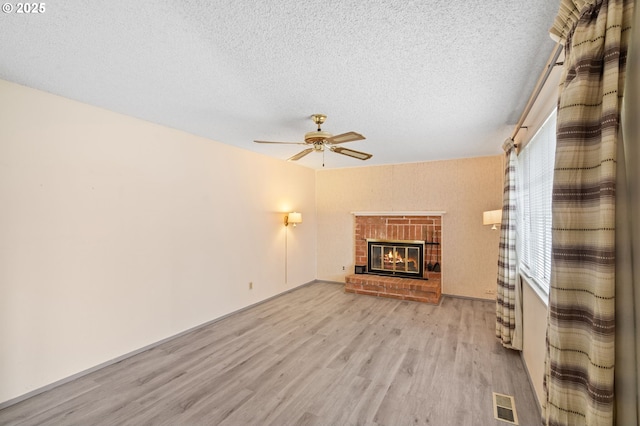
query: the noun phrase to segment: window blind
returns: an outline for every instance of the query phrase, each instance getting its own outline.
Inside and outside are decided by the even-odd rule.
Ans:
[[[520,270],[548,294],[549,288],[551,265],[551,242],[552,238],[551,227],[551,208],[556,139],[556,112],[555,109],[542,126],[525,147],[519,154],[519,178],[520,188],[518,188],[520,211],[517,236],[520,255]]]

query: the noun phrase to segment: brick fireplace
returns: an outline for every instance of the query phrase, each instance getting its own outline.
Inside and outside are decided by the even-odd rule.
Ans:
[[[357,269],[365,270],[365,274],[350,274],[345,279],[345,291],[347,292],[431,303],[439,303],[441,292],[441,252],[442,212],[421,214],[413,213],[402,214],[398,213],[355,213],[355,263]],[[424,245],[422,265],[417,269],[420,273],[396,273],[397,268],[404,272],[409,269],[406,262],[414,269],[412,263],[417,257],[404,246]],[[377,253],[371,250],[372,242],[375,246],[382,247]],[[378,257],[374,263],[377,267],[372,267],[372,254]],[[436,263],[440,266],[437,271],[433,268]],[[392,267],[385,267],[383,263],[392,264]]]

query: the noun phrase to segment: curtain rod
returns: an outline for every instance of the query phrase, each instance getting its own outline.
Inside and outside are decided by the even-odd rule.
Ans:
[[[559,42],[549,58],[543,71],[537,81],[534,90],[530,96],[525,107],[511,136],[511,139],[515,141],[516,136],[520,130],[530,111],[533,105],[537,99],[552,70],[555,65],[561,65],[557,61],[563,49],[563,45]]]

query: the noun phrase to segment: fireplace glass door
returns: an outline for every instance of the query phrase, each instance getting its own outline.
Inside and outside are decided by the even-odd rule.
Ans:
[[[424,241],[399,241],[377,240],[368,240],[368,272],[376,274],[384,274],[417,277],[421,278],[423,274],[424,254]]]

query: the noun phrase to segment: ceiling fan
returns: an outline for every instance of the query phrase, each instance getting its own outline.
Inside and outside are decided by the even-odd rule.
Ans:
[[[372,154],[362,152],[342,147],[336,145],[348,142],[356,141],[366,139],[361,134],[354,132],[349,132],[337,135],[333,135],[320,129],[326,119],[326,115],[322,114],[314,114],[310,117],[317,126],[317,131],[305,133],[304,142],[274,142],[270,141],[254,140],[257,143],[284,144],[305,145],[309,147],[287,159],[289,161],[295,161],[300,159],[313,151],[324,152],[326,147],[330,151],[362,160],[366,160],[372,157]]]

